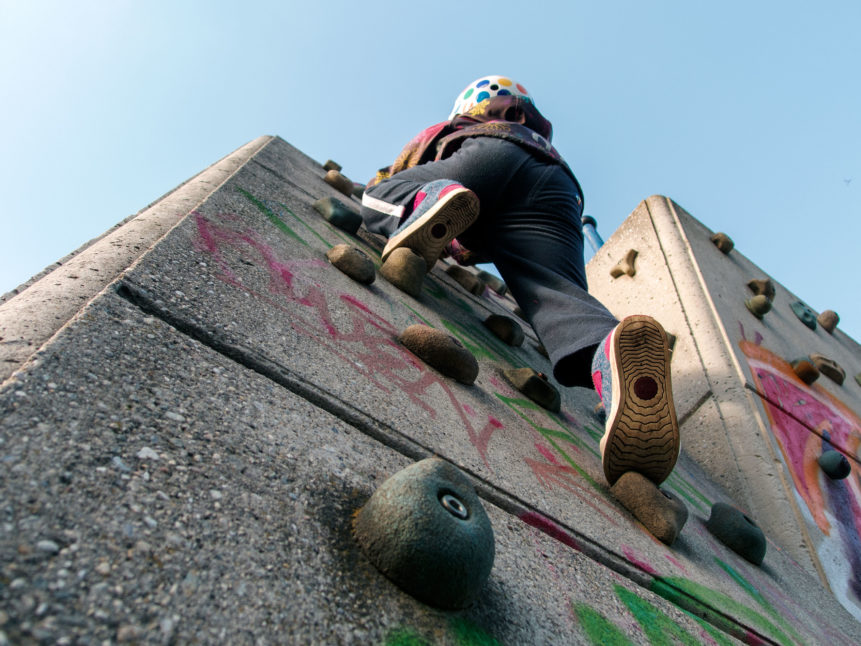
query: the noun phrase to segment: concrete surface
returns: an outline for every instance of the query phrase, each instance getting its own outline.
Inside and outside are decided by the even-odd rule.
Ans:
[[[10,493],[3,526],[3,603],[9,606],[0,628],[10,638],[76,641],[217,642],[492,643],[606,643],[620,635],[634,643],[662,643],[662,633],[686,643],[723,643],[736,638],[749,643],[856,643],[860,626],[810,573],[773,542],[761,569],[753,567],[715,541],[703,527],[712,501],[734,502],[728,490],[686,451],[667,485],[688,505],[692,517],[671,549],[656,541],[613,499],[603,481],[597,447],[601,425],[593,416],[594,392],[562,388],[562,414],[552,414],[524,399],[500,377],[502,368],[529,366],[549,373],[530,329],[522,348],[507,347],[480,324],[489,313],[507,313],[514,304],[487,291],[481,298],[467,293],[437,266],[417,300],[379,279],[369,287],[354,282],[325,261],[325,251],[341,241],[357,244],[379,264],[379,242],[364,231],[356,239],[331,227],[310,206],[326,195],[352,203],[323,182],[323,167],[276,137],[264,144],[2,385],[3,435],[2,488]],[[463,613],[436,612],[402,595],[364,562],[347,535],[348,516],[386,475],[433,453],[451,461],[468,473],[486,504],[497,535],[497,559],[485,599]],[[481,369],[475,386],[463,386],[432,371],[396,343],[397,332],[417,321],[450,331],[476,354]],[[691,384],[684,404],[691,423],[708,424],[708,391]],[[96,604],[94,588],[112,595]]]

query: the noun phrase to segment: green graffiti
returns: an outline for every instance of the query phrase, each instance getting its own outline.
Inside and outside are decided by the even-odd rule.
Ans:
[[[463,328],[448,320],[441,321],[451,334],[460,340],[466,348],[470,350],[477,357],[484,357],[494,360],[498,357],[481,344],[481,340],[477,339]]]
[[[279,203],[279,206],[287,212],[291,216],[300,224],[304,227],[313,235],[321,241],[326,247],[330,247],[334,246],[321,236],[311,227],[300,218],[286,205],[282,203]]]
[[[585,432],[596,442],[600,442],[600,440],[604,433],[604,429],[599,429],[590,425],[585,425],[585,423],[582,427]]]
[[[432,296],[439,300],[448,300],[448,295],[444,289],[433,280],[426,280],[425,283],[425,290]]]
[[[407,303],[404,301],[399,301],[405,308],[409,310],[419,319],[426,325],[430,327],[434,327],[429,320],[422,316],[418,311],[413,308]]]
[[[702,512],[708,513],[711,507],[711,502],[700,492],[688,482],[674,472],[670,476],[665,483],[666,486],[674,490],[678,495],[686,500]]]
[[[293,238],[302,244],[308,246],[307,242],[295,232],[269,208],[261,201],[255,197],[249,192],[238,187],[238,192],[251,202],[258,210],[266,216],[269,221],[285,234]]]
[[[483,629],[467,619],[460,617],[452,617],[450,621],[450,626],[452,631],[459,646],[501,646],[500,642],[494,638]]]
[[[626,646],[632,643],[623,632],[601,614],[585,604],[574,604],[574,611],[583,629],[591,643],[595,646]]]
[[[779,622],[784,629],[792,634],[796,639],[792,639],[782,630],[768,619],[758,612],[722,593],[713,590],[703,585],[681,577],[668,577],[661,579],[654,579],[650,587],[651,591],[673,603],[683,607],[694,601],[704,616],[708,616],[711,621],[727,632],[738,632],[738,628],[713,610],[717,609],[748,624],[782,644],[792,644],[802,641],[797,633],[783,618],[779,618]]]
[[[414,631],[401,628],[393,631],[387,635],[384,642],[384,646],[432,646],[431,642],[426,640]]]

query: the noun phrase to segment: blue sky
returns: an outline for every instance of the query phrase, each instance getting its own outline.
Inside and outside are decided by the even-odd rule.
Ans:
[[[861,2],[821,2],[528,2],[295,2],[89,1],[0,0],[0,222],[0,293],[11,288],[249,140],[263,134],[277,134],[320,161],[336,159],[350,178],[365,180],[394,157],[408,138],[425,126],[445,118],[458,91],[479,75],[504,74],[524,84],[555,128],[554,142],[584,186],[587,212],[597,218],[601,234],[608,237],[643,198],[656,193],[670,196],[710,228],[731,234],[738,249],[817,310],[836,309],[844,331],[861,341],[861,300],[856,282],[861,234]]]

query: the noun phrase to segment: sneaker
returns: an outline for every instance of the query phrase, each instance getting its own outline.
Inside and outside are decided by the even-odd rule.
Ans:
[[[437,180],[424,185],[418,193],[415,199],[412,213],[391,236],[383,251],[382,260],[385,261],[390,253],[399,247],[407,247],[423,257],[429,270],[433,267],[444,248],[453,238],[463,232],[477,219],[479,212],[479,201],[474,193],[460,184],[449,180]]]
[[[472,251],[464,246],[455,238],[445,245],[443,252],[443,257],[450,257],[462,266],[473,266],[477,264],[491,262],[489,258],[486,258],[477,253]]]
[[[680,451],[679,429],[672,397],[669,349],[666,333],[658,322],[647,316],[631,316],[622,320],[598,347],[592,365],[592,378],[607,415],[604,435],[599,443],[606,480],[612,485],[627,471],[639,472],[657,484],[663,482],[672,472]]]

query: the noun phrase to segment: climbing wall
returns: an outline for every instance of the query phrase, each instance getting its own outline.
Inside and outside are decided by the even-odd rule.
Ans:
[[[692,456],[797,559],[826,582],[843,605],[861,619],[861,503],[861,483],[857,470],[861,427],[861,346],[841,331],[834,312],[817,313],[739,252],[724,233],[715,234],[669,199],[655,195],[639,205],[622,227],[607,242],[587,268],[591,289],[619,315],[645,311],[666,322],[668,330],[677,335],[673,364],[674,381],[686,392],[692,379],[709,389],[685,415],[682,434]],[[613,270],[632,249],[640,249],[633,275]],[[843,467],[843,473],[835,473],[826,460]]]
[[[755,566],[718,541],[705,526],[714,502],[740,503],[686,450],[664,488],[684,503],[691,516],[672,546],[658,541],[615,499],[604,482],[598,449],[602,428],[593,391],[559,388],[559,411],[549,410],[513,387],[506,371],[528,368],[551,373],[531,328],[522,320],[523,343],[509,346],[483,324],[490,315],[513,317],[514,302],[438,264],[413,297],[378,276],[369,286],[355,281],[331,265],[325,254],[339,243],[360,249],[379,268],[380,241],[360,229],[355,236],[327,221],[313,205],[323,197],[338,200],[350,211],[358,211],[358,201],[324,181],[327,170],[279,138],[261,138],[228,168],[208,192],[176,218],[174,226],[91,294],[88,303],[31,346],[8,360],[16,371],[0,387],[2,519],[0,542],[2,573],[0,629],[9,641],[111,641],[237,643],[255,642],[427,644],[620,643],[858,643],[860,626],[805,567],[772,541],[762,566]],[[474,485],[493,525],[497,558],[478,600],[464,610],[443,611],[416,601],[379,573],[351,537],[351,519],[382,481],[415,461],[435,454],[460,468]],[[417,323],[446,332],[477,357],[479,372],[472,385],[444,376],[399,344],[401,331]],[[45,292],[49,274],[0,306],[0,326],[21,296]],[[689,418],[704,395],[692,385],[679,389]]]

